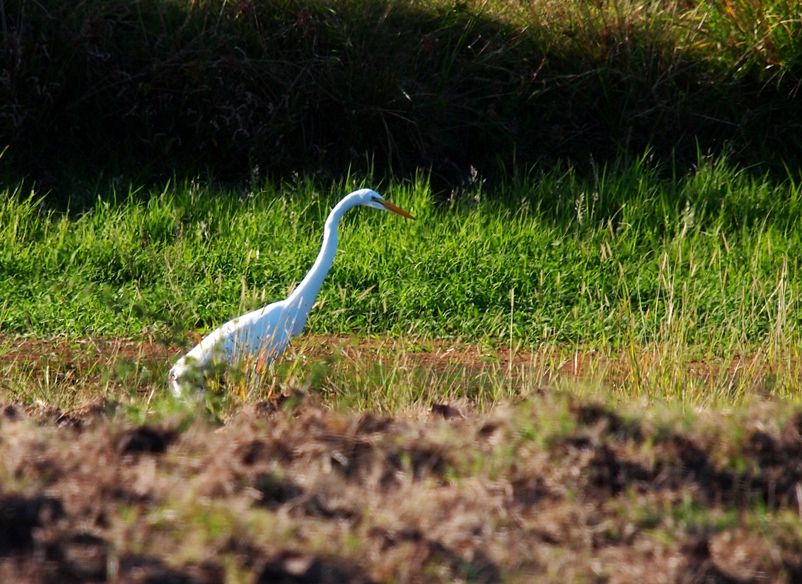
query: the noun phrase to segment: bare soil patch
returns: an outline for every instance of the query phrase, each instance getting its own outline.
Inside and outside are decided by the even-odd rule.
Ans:
[[[110,413],[115,404],[99,403],[68,413],[75,423],[58,423],[67,414],[14,403],[0,404],[0,581],[17,582],[489,582],[514,581],[697,582],[795,582],[802,578],[802,410],[778,416],[779,408],[767,405],[745,415],[735,427],[728,416],[711,413],[691,427],[678,421],[661,422],[649,415],[623,414],[598,403],[543,395],[483,414],[462,410],[454,404],[439,404],[427,415],[412,417],[334,412],[301,395],[292,407],[261,403],[239,410],[222,424],[206,422],[202,415],[159,423],[134,424]]]

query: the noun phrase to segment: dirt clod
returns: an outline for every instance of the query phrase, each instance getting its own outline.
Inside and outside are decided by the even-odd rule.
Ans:
[[[0,417],[8,421],[15,421],[21,418],[23,415],[21,408],[15,404],[7,404],[0,409]]]
[[[330,561],[311,555],[302,554],[294,552],[285,552],[276,558],[265,563],[255,580],[256,584],[369,584],[369,580]]]
[[[164,452],[175,437],[175,433],[167,430],[161,430],[145,426],[124,431],[120,436],[118,440],[118,451],[122,454],[137,454],[141,453],[160,454]]]
[[[15,552],[22,551],[33,547],[34,541],[34,531],[38,528],[63,516],[64,512],[61,501],[45,495],[26,496],[10,494],[8,495],[0,495],[0,556]]]
[[[157,557],[138,555],[130,555],[122,558],[119,563],[119,575],[117,581],[123,584],[222,584],[224,574],[222,568],[216,564],[209,562],[196,565],[192,565],[179,569],[168,566],[163,560]]]
[[[279,476],[273,473],[261,473],[255,477],[254,486],[261,494],[261,503],[269,507],[276,507],[302,495],[303,491],[299,486],[290,480]]]
[[[602,423],[606,432],[619,438],[630,438],[638,442],[643,441],[643,433],[639,424],[635,421],[623,419],[621,416],[612,410],[602,405],[593,403],[587,404],[575,404],[571,407],[578,422],[583,425],[593,425]]]
[[[715,562],[711,554],[709,537],[702,536],[692,540],[683,547],[686,554],[686,562],[685,571],[678,580],[682,584],[708,583],[713,584],[745,584],[754,580],[750,579],[742,579],[726,573]]]
[[[106,541],[94,535],[86,533],[78,533],[64,537],[60,540],[48,546],[47,556],[59,565],[59,570],[66,579],[74,579],[80,582],[102,582],[107,580],[108,552],[108,545]]]
[[[588,464],[587,473],[589,484],[595,489],[608,491],[611,496],[618,496],[625,488],[630,488],[651,478],[650,471],[636,463],[622,459],[613,449],[606,445],[602,445],[595,452]]]
[[[431,409],[432,413],[442,417],[446,419],[457,418],[463,418],[464,416],[462,412],[457,408],[448,404],[444,404],[434,403]]]

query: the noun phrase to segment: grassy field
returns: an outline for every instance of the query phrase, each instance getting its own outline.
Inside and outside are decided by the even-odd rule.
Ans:
[[[52,209],[36,194],[12,188],[3,193],[0,217],[0,535],[0,574],[0,579],[18,582],[74,581],[297,582],[755,581],[794,582],[802,572],[800,437],[800,182],[741,171],[725,160],[701,160],[693,172],[679,176],[644,160],[598,168],[588,179],[568,168],[510,177],[493,190],[479,176],[451,200],[437,202],[425,178],[376,185],[387,197],[416,214],[414,223],[366,209],[351,212],[342,228],[341,249],[312,314],[307,334],[295,340],[260,386],[243,385],[234,378],[196,403],[177,401],[166,390],[166,371],[174,360],[203,333],[247,309],[286,295],[312,263],[328,209],[343,193],[370,181],[260,183],[249,190],[227,191],[198,181],[169,184],[162,189],[99,190],[95,205],[75,212]]]
[[[759,379],[771,378],[769,393],[792,397],[797,376],[801,317],[798,305],[802,216],[799,182],[789,178],[782,182],[736,170],[725,162],[702,162],[690,175],[667,179],[642,161],[598,169],[593,179],[583,179],[569,169],[512,178],[490,194],[479,178],[455,200],[435,204],[425,179],[378,186],[389,198],[417,214],[414,223],[364,209],[351,212],[342,228],[341,248],[309,321],[309,333],[409,339],[412,346],[444,341],[484,345],[490,353],[596,353],[595,362],[626,361],[640,393],[652,383],[641,383],[658,368],[665,395],[701,400],[739,398],[744,388],[733,389],[731,374],[721,382],[729,388],[684,388],[686,377],[668,373],[676,366],[685,370],[695,362],[716,363],[716,375],[748,362]],[[32,195],[6,192],[0,215],[1,330],[12,335],[146,338],[181,348],[236,314],[285,296],[309,268],[319,246],[323,222],[332,204],[344,193],[365,183],[351,179],[323,186],[312,182],[260,186],[239,194],[196,183],[169,184],[160,192],[100,193],[95,207],[78,214],[51,212]],[[640,372],[643,355],[652,365]]]
[[[573,170],[557,170],[514,178],[490,192],[479,181],[452,201],[435,203],[425,180],[376,186],[392,200],[412,210],[419,218],[412,223],[366,210],[351,211],[344,225],[338,256],[310,325],[311,332],[403,333],[527,343],[565,343],[601,347],[674,340],[720,353],[754,349],[772,339],[788,346],[798,336],[800,321],[794,302],[798,294],[802,183],[794,179],[778,182],[718,163],[701,162],[696,170],[675,180],[662,178],[645,162],[599,168],[594,179],[581,179]],[[0,219],[0,284],[4,301],[0,329],[10,332],[65,335],[104,334],[130,336],[209,328],[236,313],[286,295],[308,270],[319,248],[323,221],[336,200],[366,181],[349,180],[344,183],[260,185],[246,192],[226,192],[193,182],[167,186],[160,192],[99,192],[95,207],[79,214],[52,213],[32,194],[4,191]]]
[[[451,201],[435,202],[425,179],[377,185],[386,195],[418,216],[413,223],[367,209],[351,212],[343,227],[340,251],[303,337],[296,340],[259,387],[230,383],[195,403],[177,401],[166,392],[166,369],[200,334],[244,310],[284,295],[304,274],[317,251],[323,219],[340,194],[366,182],[262,184],[238,193],[195,182],[169,184],[158,193],[101,191],[93,208],[65,214],[20,189],[4,192],[0,220],[0,535],[0,571],[0,579],[18,582],[74,581],[297,582],[755,581],[795,582],[802,571],[799,381],[800,183],[738,171],[726,161],[701,161],[694,173],[674,177],[643,162],[599,168],[591,180],[566,169],[510,178],[492,194],[480,177]]]
[[[802,580],[802,305],[802,176],[799,172],[800,7],[792,0],[451,2],[140,0],[33,3],[0,1],[0,279],[0,582],[92,582],[796,582]],[[418,218],[412,222],[368,209],[351,210],[341,227],[340,249],[303,335],[296,339],[258,386],[232,374],[198,400],[176,400],[166,389],[166,370],[205,333],[237,314],[286,296],[312,265],[328,211],[346,192],[371,185]]]

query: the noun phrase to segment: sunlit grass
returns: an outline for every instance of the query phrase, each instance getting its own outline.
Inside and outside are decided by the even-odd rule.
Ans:
[[[448,405],[448,415],[469,415],[550,392],[565,392],[583,399],[599,400],[617,407],[664,402],[692,410],[737,408],[766,400],[779,400],[790,404],[800,402],[799,381],[802,377],[802,360],[797,350],[790,350],[781,360],[764,353],[699,360],[685,347],[655,344],[620,350],[585,350],[548,344],[530,349],[500,347],[408,337],[349,339],[316,335],[299,338],[274,365],[258,379],[235,370],[208,381],[206,396],[185,401],[174,399],[167,389],[167,370],[182,351],[179,347],[135,350],[136,342],[65,345],[65,341],[35,341],[7,336],[0,351],[0,394],[4,401],[40,405],[68,415],[99,402],[105,408],[135,420],[160,419],[174,415],[191,415],[196,403],[215,418],[226,419],[246,404],[261,403],[269,407],[290,408],[309,398],[336,410],[419,416]]]
[[[408,222],[367,209],[352,210],[342,226],[340,250],[309,320],[311,333],[423,335],[500,343],[566,343],[592,349],[654,343],[693,347],[700,358],[764,349],[776,355],[799,338],[799,257],[802,210],[799,182],[776,183],[735,170],[723,163],[702,165],[696,172],[675,182],[664,180],[642,162],[630,166],[601,170],[595,180],[583,180],[569,169],[510,180],[491,197],[478,186],[453,204],[435,204],[425,182],[377,185],[391,199],[416,213],[418,221]],[[40,335],[153,335],[168,339],[186,339],[191,330],[206,331],[242,311],[285,296],[311,265],[319,247],[323,221],[334,201],[363,182],[352,180],[323,187],[312,183],[270,186],[240,195],[189,182],[167,187],[162,193],[118,195],[112,204],[107,194],[89,212],[74,218],[44,211],[36,201],[7,191],[0,223],[0,287],[3,293],[0,331]]]
[[[572,375],[622,397],[675,400],[696,406],[735,402],[755,393],[795,400],[800,376],[800,254],[802,247],[802,185],[791,178],[780,182],[734,169],[724,161],[701,161],[695,172],[669,180],[643,160],[600,169],[588,180],[569,169],[511,177],[490,195],[481,179],[453,201],[435,202],[426,180],[373,185],[418,218],[412,222],[368,209],[352,210],[343,222],[338,256],[310,316],[306,335],[297,339],[271,375],[256,387],[241,386],[226,399],[264,399],[288,384],[312,389],[334,406],[393,411],[418,405],[462,398],[480,408],[554,384],[576,360]],[[54,358],[5,362],[4,392],[34,400],[76,403],[83,394],[144,397],[161,395],[167,365],[205,333],[237,314],[285,296],[302,277],[316,256],[327,211],[343,194],[367,182],[352,178],[325,185],[299,179],[295,184],[269,184],[244,192],[225,191],[195,182],[169,184],[159,192],[101,193],[94,208],[77,215],[49,212],[35,194],[6,191],[0,209],[0,328],[12,353],[14,338],[60,337],[76,354],[96,352],[97,359]],[[315,346],[321,335],[349,337],[328,347]],[[155,356],[137,345],[141,340],[163,347]],[[78,342],[86,338],[107,339],[102,349]],[[458,346],[471,347],[468,356],[448,357]]]

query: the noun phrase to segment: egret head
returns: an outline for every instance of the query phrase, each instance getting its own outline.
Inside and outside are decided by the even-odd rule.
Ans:
[[[381,210],[395,213],[409,219],[415,219],[412,215],[406,211],[384,199],[380,194],[373,190],[369,189],[361,189],[351,194],[358,199],[359,204]]]

